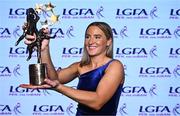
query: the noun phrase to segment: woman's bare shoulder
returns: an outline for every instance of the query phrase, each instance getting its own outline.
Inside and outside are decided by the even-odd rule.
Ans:
[[[113,59],[112,64],[117,65],[123,66],[123,64],[120,60],[116,59]]]
[[[108,69],[109,70],[117,70],[118,69],[123,71],[124,69],[123,63],[121,61],[117,59],[113,59],[111,63],[109,64]]]

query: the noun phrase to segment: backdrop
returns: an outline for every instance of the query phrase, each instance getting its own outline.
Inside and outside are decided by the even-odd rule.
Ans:
[[[121,60],[124,65],[125,69],[126,78],[118,108],[118,115],[123,116],[180,116],[180,31],[180,4],[179,0],[158,0],[154,1],[134,0],[67,0],[30,0],[1,0],[0,7],[0,81],[0,115],[20,115],[24,116],[41,115],[58,115],[71,116],[75,115],[77,103],[62,94],[49,90],[27,89],[20,88],[18,84],[29,83],[29,73],[28,68],[29,64],[37,64],[36,52],[33,52],[32,57],[29,61],[25,61],[28,55],[28,51],[22,40],[18,46],[14,45],[23,32],[21,27],[26,20],[26,9],[33,8],[39,4],[48,4],[50,1],[55,7],[52,12],[45,11],[40,14],[40,20],[37,24],[39,30],[41,27],[39,22],[44,20],[43,18],[54,15],[58,17],[59,21],[49,28],[52,36],[56,33],[57,37],[51,41],[50,45],[53,62],[56,68],[60,67],[63,68],[76,61],[79,61],[81,57],[84,38],[84,32],[88,24],[94,21],[104,21],[110,24],[112,28],[114,36],[114,58]],[[76,88],[78,80],[75,80],[67,85],[71,87]]]

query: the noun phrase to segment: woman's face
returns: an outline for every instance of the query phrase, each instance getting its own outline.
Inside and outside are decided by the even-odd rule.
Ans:
[[[96,26],[90,26],[87,31],[86,35],[85,36],[85,46],[87,50],[88,53],[91,57],[101,55],[106,55],[107,45],[108,47],[111,43],[111,39],[108,40],[105,35],[103,31],[101,29]]]

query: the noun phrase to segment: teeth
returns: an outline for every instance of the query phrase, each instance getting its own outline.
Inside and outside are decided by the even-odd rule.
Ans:
[[[94,46],[89,46],[89,48],[97,48]]]

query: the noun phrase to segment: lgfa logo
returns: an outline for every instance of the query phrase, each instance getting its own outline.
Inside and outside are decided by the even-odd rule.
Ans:
[[[14,106],[13,104],[13,106],[6,104],[0,104],[0,114],[5,115],[13,115],[13,114],[17,115],[22,114],[20,110],[21,105],[22,104],[18,103]]]
[[[140,30],[140,34],[139,38],[146,39],[151,39],[162,38],[160,39],[168,38],[172,38],[172,31],[171,33],[170,29],[166,28],[150,28],[144,29],[146,28],[141,28]]]
[[[62,57],[65,58],[77,57],[81,57],[83,49],[83,48],[74,47],[68,48],[64,47],[62,51]]]
[[[171,77],[172,75],[171,76],[172,73],[170,69],[168,68],[170,67],[157,67],[151,66],[153,67],[140,67],[139,75],[140,73],[139,77],[161,77],[159,78],[167,77]]]
[[[50,94],[46,89],[40,90],[42,89],[36,89],[22,88],[18,86],[16,87],[14,86],[10,86],[9,91],[9,96],[40,96],[44,95],[45,96]]]
[[[119,108],[119,112],[121,116],[126,116],[127,115],[128,116],[127,108],[127,104],[125,103],[123,103]]]
[[[170,17],[168,18],[173,19],[179,19],[180,17],[180,9],[170,9]]]
[[[33,115],[37,115],[35,114],[42,115],[64,115],[65,112],[62,106],[60,105],[34,105],[33,110]]]
[[[148,106],[140,106],[139,109],[139,116],[142,112],[142,114],[149,114],[154,115],[152,114],[156,115],[160,115],[161,113],[161,115],[169,113],[167,114],[170,114],[170,108],[167,106],[160,105],[156,106],[154,105],[150,105]]]
[[[22,30],[18,24],[14,29],[13,27],[13,30],[8,29],[10,28],[4,27],[0,27],[0,38],[4,39],[5,38],[11,38],[13,34],[14,38],[16,38],[16,39],[20,37],[20,34]]]
[[[9,18],[13,19],[22,18],[24,19],[25,18],[26,10],[25,8],[15,8],[17,9],[13,8],[10,8],[9,11]]]
[[[11,36],[10,30],[6,27],[0,27],[0,38],[10,38]]]
[[[180,111],[180,105],[178,104],[177,104],[173,107],[172,108],[166,105],[154,105],[140,106],[139,109],[139,115],[142,115],[140,116],[145,115],[154,115],[169,116],[171,115],[178,116],[180,115],[179,109]]]
[[[13,73],[15,77],[22,76],[20,72],[21,67],[18,63],[14,68],[12,68],[8,66],[0,66],[0,77],[3,77],[12,76]]]
[[[155,96],[158,94],[156,92],[157,88],[156,84],[153,84],[148,90],[147,87],[141,86],[132,86],[134,87],[130,86],[124,86],[122,89],[122,96],[147,96],[149,92],[150,96]]]
[[[163,28],[153,28],[155,27],[149,28],[141,28],[140,30],[140,34],[139,38],[146,39],[168,39],[176,37],[174,38],[180,38],[180,28],[178,25],[175,29]]]
[[[140,73],[139,77],[158,77],[162,78],[167,77],[174,77],[172,76],[176,77],[180,77],[180,67],[178,64],[176,67],[172,69],[172,68],[160,66],[158,67],[153,66],[149,67],[140,67],[140,68],[139,75]]]
[[[94,9],[86,8],[74,8],[66,9],[68,8],[64,9],[63,10],[62,16],[63,14],[62,18],[67,19],[90,19],[95,18],[94,16],[96,15],[99,19],[105,16],[102,15],[102,11],[105,9],[101,6],[97,9],[97,11],[92,10]]]
[[[9,52],[9,57],[14,58],[18,57],[23,58],[28,56],[29,52],[27,48],[28,47],[10,47]],[[34,50],[32,55],[32,57],[36,57],[38,55],[33,53],[37,53],[35,52],[34,51],[36,50]]]
[[[73,34],[74,28],[74,26],[69,26],[67,30],[65,30],[61,28],[57,28],[53,27],[55,28],[50,28],[50,31],[49,31],[51,35],[56,35],[56,38],[67,38],[64,36],[67,36],[69,38],[75,37],[74,32]]]
[[[122,96],[147,96],[148,91],[147,91],[145,87],[141,86],[132,86],[134,87],[128,86],[124,86],[122,89]]]
[[[174,97],[180,97],[180,86],[174,87],[176,86],[173,86],[169,87],[169,96]]]
[[[132,9],[133,8],[118,9],[116,11],[116,18],[121,19],[148,19],[148,14],[153,20],[153,18],[157,18],[158,16],[156,15],[157,11],[157,7],[155,6],[149,11],[147,11],[147,9],[140,8]]]
[[[180,56],[180,48],[170,48],[169,53],[169,58],[179,58]]]
[[[157,53],[157,47],[155,46],[153,46],[149,51],[145,48],[141,48],[137,47],[133,48],[129,47],[123,48],[117,48],[116,51],[116,56],[114,57],[129,58],[147,58],[148,57],[148,53],[149,54],[151,58],[157,57],[156,51]]]
[[[121,28],[119,32],[117,29],[113,28],[112,29],[113,34],[114,38],[120,38],[117,36],[121,36],[119,37],[123,39],[128,37],[127,32],[128,31],[127,26],[125,26]]]

